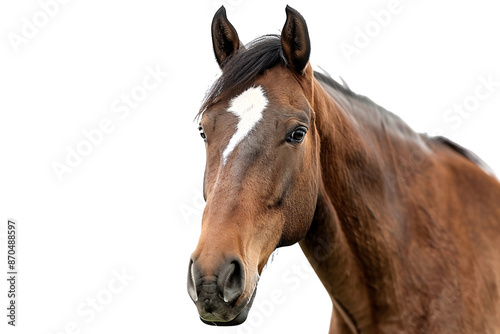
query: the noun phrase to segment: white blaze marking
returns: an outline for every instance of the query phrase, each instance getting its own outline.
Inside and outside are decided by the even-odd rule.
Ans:
[[[268,100],[262,87],[258,86],[259,87],[252,87],[235,97],[230,101],[228,111],[237,116],[239,120],[236,131],[233,135],[223,153],[223,164],[225,164],[228,157],[241,140],[244,139],[262,117],[262,113],[266,106],[267,106]]]

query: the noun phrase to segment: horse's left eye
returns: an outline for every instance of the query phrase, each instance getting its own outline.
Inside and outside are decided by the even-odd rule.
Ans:
[[[289,134],[286,139],[287,142],[296,143],[301,143],[305,137],[305,136],[307,132],[307,128],[303,127],[298,127]]]
[[[206,142],[206,134],[205,134],[202,126],[200,125],[198,129],[200,133],[201,138]]]

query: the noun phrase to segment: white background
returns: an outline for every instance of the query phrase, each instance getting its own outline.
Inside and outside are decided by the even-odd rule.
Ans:
[[[200,198],[204,161],[204,146],[193,120],[208,86],[219,72],[211,49],[210,22],[219,5],[225,4],[229,18],[245,43],[262,34],[281,32],[287,3],[301,12],[308,22],[312,45],[312,61],[335,77],[342,76],[352,88],[402,117],[418,132],[442,132],[480,156],[500,173],[499,132],[500,87],[478,102],[473,111],[453,122],[444,119],[448,109],[473,99],[481,77],[500,81],[498,32],[500,25],[495,1],[400,1],[399,11],[381,31],[373,30],[370,42],[348,61],[339,46],[343,43],[353,44],[358,30],[374,26],[372,13],[387,9],[390,1],[262,1],[228,0],[171,2],[150,0],[122,1],[73,0],[59,6],[57,13],[16,51],[9,39],[15,34],[22,35],[24,17],[31,21],[42,10],[37,0],[3,1],[0,6],[0,157],[0,188],[1,254],[5,254],[5,225],[8,217],[17,219],[19,226],[19,291],[18,328],[6,326],[6,280],[0,282],[0,333],[247,333],[298,332],[327,333],[332,305],[318,279],[308,271],[295,270],[306,261],[297,245],[279,251],[262,275],[255,304],[268,306],[253,309],[246,324],[228,329],[203,326],[186,291],[188,258],[198,242],[202,204]],[[114,127],[79,165],[59,181],[51,164],[65,162],[68,146],[74,149],[85,138],[83,132],[97,128],[102,119],[112,119]],[[141,85],[149,67],[170,73],[124,120],[113,112],[112,104]],[[96,296],[106,303],[91,321],[76,310]],[[113,271],[125,271],[133,277],[119,293],[109,293],[108,283],[113,283]],[[282,303],[268,307],[272,291],[283,293]],[[1,269],[5,273],[5,255],[1,255]],[[76,323],[77,331],[64,330]]]

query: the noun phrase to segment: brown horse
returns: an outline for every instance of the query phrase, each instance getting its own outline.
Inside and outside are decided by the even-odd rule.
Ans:
[[[189,264],[188,293],[195,303],[202,321],[214,325],[237,325],[245,321],[255,295],[259,277],[271,253],[278,247],[291,245],[298,242],[330,296],[333,304],[330,333],[500,333],[500,184],[475,155],[445,138],[432,138],[415,132],[398,117],[325,75],[314,72],[309,64],[310,44],[306,23],[301,15],[291,7],[286,8],[287,19],[280,36],[264,36],[245,46],[241,44],[236,31],[228,20],[223,7],[215,15],[212,25],[213,49],[222,73],[207,95],[200,112],[200,132],[206,146],[206,167],[204,181],[205,206],[200,239]]]

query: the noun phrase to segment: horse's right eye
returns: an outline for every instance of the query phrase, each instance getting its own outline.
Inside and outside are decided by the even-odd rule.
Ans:
[[[205,134],[202,126],[200,125],[198,129],[200,133],[201,138],[206,142],[206,134]]]
[[[297,128],[289,134],[287,136],[286,141],[292,143],[301,143],[303,140],[307,132],[307,128],[303,126],[300,126]]]

